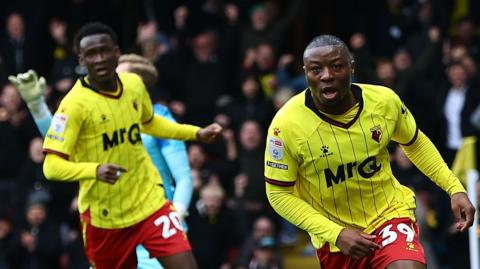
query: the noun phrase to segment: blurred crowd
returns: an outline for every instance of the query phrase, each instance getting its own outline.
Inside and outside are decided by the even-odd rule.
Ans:
[[[192,1],[116,0],[102,1],[80,0],[26,0],[22,1],[2,1],[0,7],[0,269],[88,268],[83,252],[76,205],[77,184],[46,181],[42,172],[42,140],[25,105],[14,87],[7,83],[7,76],[33,69],[48,80],[46,99],[52,111],[78,77],[86,73],[79,65],[72,46],[73,33],[84,23],[97,20],[107,23],[118,32],[122,52],[140,54],[152,61],[159,71],[159,82],[150,90],[153,101],[168,105],[179,122],[201,125],[216,121],[225,127],[224,140],[214,145],[188,144],[188,154],[194,181],[194,195],[187,219],[189,237],[200,268],[244,269],[283,268],[280,247],[299,243],[298,231],[275,214],[266,201],[263,172],[263,159],[266,129],[273,115],[290,97],[306,88],[302,67],[303,48],[314,36],[327,33],[339,36],[349,45],[355,58],[355,82],[385,85],[396,91],[413,113],[420,129],[429,136],[450,166],[464,136],[478,136],[480,128],[480,2],[471,0],[396,0],[374,1],[347,0],[325,1],[303,0],[214,0]],[[468,239],[453,230],[448,197],[413,166],[397,145],[391,145],[392,169],[399,180],[417,193],[417,214],[430,268],[468,268]],[[314,255],[306,246],[305,255]]]

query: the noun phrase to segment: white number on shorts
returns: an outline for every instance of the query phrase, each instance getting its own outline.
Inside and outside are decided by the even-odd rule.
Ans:
[[[181,226],[179,217],[177,213],[175,212],[170,212],[168,216],[163,215],[158,218],[153,223],[157,226],[161,226],[163,223],[162,236],[162,237],[166,239],[172,236],[177,233],[177,230],[183,231],[183,227]],[[174,227],[170,227],[172,223]]]
[[[391,229],[393,225],[389,224],[380,231],[379,235],[381,235],[384,240],[381,242],[382,246],[385,246],[394,242],[398,237],[397,231],[393,231],[389,230]],[[408,242],[412,242],[414,238],[415,233],[412,228],[407,225],[403,223],[399,223],[396,228],[401,233],[405,235],[406,235],[406,241]]]

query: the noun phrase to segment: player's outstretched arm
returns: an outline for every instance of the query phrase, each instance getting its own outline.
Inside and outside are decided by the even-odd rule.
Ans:
[[[22,98],[26,103],[29,110],[42,136],[45,136],[51,123],[52,115],[48,108],[43,95],[45,91],[46,81],[44,77],[39,78],[34,70],[29,70],[28,72],[24,73],[17,74],[16,76],[9,76],[8,78],[11,83],[16,87],[20,94]]]
[[[188,140],[197,140],[204,143],[211,143],[216,141],[221,135],[223,128],[219,124],[215,123],[210,124],[206,127],[202,128],[192,125],[175,123],[168,120],[163,117],[156,115],[154,115],[152,119],[147,122],[142,124],[142,132],[153,136],[159,138],[169,139]]]
[[[453,213],[455,217],[457,231],[458,230],[462,232],[467,230],[472,225],[475,212],[475,208],[469,200],[465,190],[460,181],[447,166],[440,154],[428,137],[419,130],[417,139],[411,145],[402,147],[407,157],[428,177],[441,188],[448,193],[451,198],[451,204]]]

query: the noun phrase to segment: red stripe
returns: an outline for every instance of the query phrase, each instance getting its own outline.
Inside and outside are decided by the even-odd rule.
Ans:
[[[43,151],[45,153],[54,154],[66,160],[69,160],[69,155],[68,155],[64,153],[49,149],[44,148]]]
[[[153,119],[154,118],[154,114],[152,112],[152,116],[146,121],[141,123],[143,124],[147,124],[150,123]]]
[[[268,178],[265,178],[265,181],[270,184],[278,186],[286,187],[290,187],[295,185],[295,181],[291,182],[288,182],[280,181]]]
[[[414,136],[408,143],[404,144],[401,145],[405,146],[409,146],[413,144],[416,140],[418,136],[419,129],[417,128],[415,132]]]

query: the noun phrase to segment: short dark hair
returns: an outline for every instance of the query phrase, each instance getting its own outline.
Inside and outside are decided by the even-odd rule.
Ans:
[[[79,29],[75,35],[74,40],[74,51],[78,54],[80,51],[80,43],[83,38],[90,35],[101,34],[105,34],[109,35],[114,43],[114,44],[118,44],[118,39],[116,34],[113,29],[109,26],[100,22],[92,22],[84,25]]]
[[[304,58],[305,56],[305,52],[310,49],[313,48],[321,47],[326,46],[337,46],[343,48],[348,54],[351,59],[353,59],[353,58],[347,45],[339,38],[335,36],[331,35],[319,35],[312,39],[305,49],[304,52]]]

